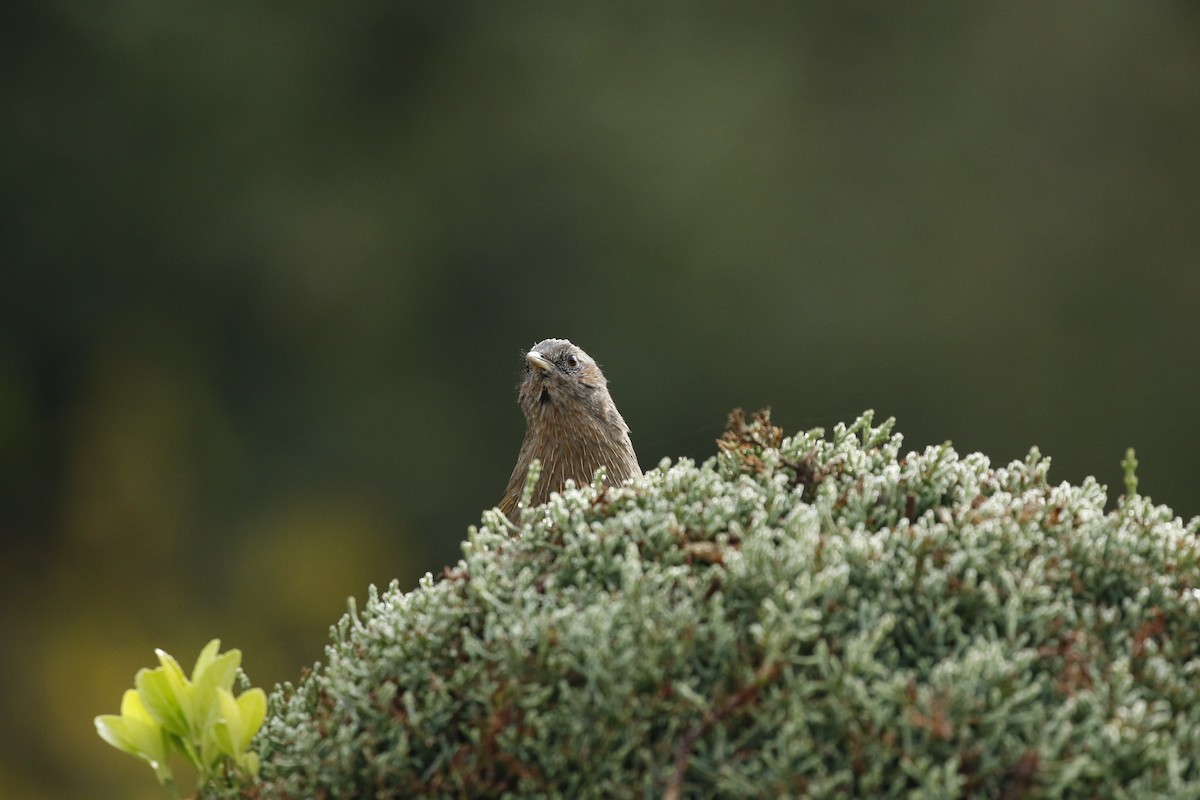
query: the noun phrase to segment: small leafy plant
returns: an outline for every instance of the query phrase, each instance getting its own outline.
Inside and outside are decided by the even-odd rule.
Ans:
[[[252,688],[235,697],[231,690],[240,670],[241,652],[235,648],[219,655],[220,640],[214,639],[202,649],[189,680],[176,660],[170,654],[156,649],[160,667],[140,669],[135,677],[135,688],[124,693],[119,715],[100,715],[95,718],[96,731],[104,740],[116,748],[146,761],[172,797],[180,797],[168,759],[178,753],[196,769],[202,785],[235,771],[241,779],[252,779],[258,774],[259,758],[248,746],[266,718],[266,697],[262,689]]]

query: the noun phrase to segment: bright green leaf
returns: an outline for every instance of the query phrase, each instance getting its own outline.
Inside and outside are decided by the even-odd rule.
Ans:
[[[203,666],[198,662],[193,677],[193,682],[197,685],[203,684],[228,689],[232,688],[241,660],[241,652],[237,649],[233,649],[215,658],[209,659]]]
[[[214,727],[215,738],[222,752],[231,757],[236,758],[239,752],[238,742],[241,737],[242,720],[240,711],[233,696],[228,690],[218,689],[217,693],[221,709],[221,718]]]
[[[207,683],[191,685],[191,700],[188,712],[190,729],[194,737],[201,737],[206,730],[220,717],[220,707],[215,687]]]
[[[238,744],[241,751],[246,751],[264,722],[267,708],[267,699],[264,691],[259,688],[252,688],[240,695],[237,699],[237,705],[241,715],[242,737]]]
[[[95,718],[96,731],[106,742],[123,751],[146,761],[156,772],[160,783],[166,784],[173,779],[167,762],[168,740],[163,728],[152,718],[143,704],[139,692],[130,688],[123,696],[120,715],[102,715]]]
[[[236,677],[242,654],[236,648],[218,656],[216,649],[220,640],[214,639],[205,647],[197,661],[193,674],[191,706],[189,710],[189,718],[191,729],[195,734],[202,735],[211,729],[221,715],[221,709],[216,690],[222,688],[227,690],[231,688]]]
[[[203,647],[198,656],[193,669],[192,676],[192,682],[200,682],[200,677],[207,669],[211,662],[216,659],[219,649],[220,639],[213,639]]]
[[[182,673],[170,670],[164,666],[159,668],[139,670],[135,677],[135,685],[146,710],[152,718],[170,732],[180,736],[189,735],[190,688],[182,678]]]
[[[150,715],[137,691],[130,689],[124,693],[121,706],[121,717],[127,724],[134,743],[144,752],[148,753],[157,761],[165,760],[166,754],[165,743],[161,734],[161,727]]]
[[[169,674],[172,685],[186,685],[188,681],[181,667],[176,659],[168,653],[159,648],[155,650],[156,655],[159,659],[162,669]]]
[[[141,753],[134,743],[127,730],[126,722],[119,715],[107,714],[94,717],[94,722],[99,736],[112,746],[131,755],[142,757]]]
[[[264,720],[266,711],[266,696],[262,690],[255,688],[244,693],[236,699],[229,690],[217,689],[221,707],[221,719],[214,728],[216,739],[222,751],[233,759],[244,769],[252,773],[257,771],[256,762],[253,766],[247,759],[249,746]]]

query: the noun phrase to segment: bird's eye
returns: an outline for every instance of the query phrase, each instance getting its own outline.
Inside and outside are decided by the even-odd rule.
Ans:
[[[577,357],[573,354],[568,356],[566,360],[566,364],[568,368],[573,369],[577,368],[579,363]]]

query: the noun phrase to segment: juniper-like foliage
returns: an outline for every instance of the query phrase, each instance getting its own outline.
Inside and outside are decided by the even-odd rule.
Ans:
[[[404,593],[395,584],[337,623],[325,663],[272,695],[267,723],[257,740],[263,783],[230,795],[251,798],[547,797],[578,798],[978,797],[983,798],[1200,798],[1200,519],[1186,524],[1137,494],[1130,456],[1125,495],[1107,512],[1105,488],[1090,479],[1079,486],[1049,484],[1046,461],[1035,450],[1023,461],[995,468],[979,453],[960,457],[948,444],[905,454],[889,420],[876,428],[869,413],[851,425],[784,438],[764,414],[748,424],[736,413],[715,457],[702,464],[665,462],[625,487],[571,489],[524,513],[515,530],[499,512],[487,511],[456,566]]]

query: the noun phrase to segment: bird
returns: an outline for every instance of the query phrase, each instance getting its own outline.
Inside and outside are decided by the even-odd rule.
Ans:
[[[629,428],[610,396],[606,379],[595,360],[569,340],[552,338],[536,343],[525,355],[524,373],[518,389],[518,402],[526,421],[526,429],[515,466],[498,507],[515,524],[519,517],[519,505],[529,469],[534,459],[540,460],[541,471],[530,502],[534,506],[545,503],[552,492],[562,491],[568,479],[579,485],[590,483],[597,469],[604,466],[607,483],[618,484],[642,474],[631,440]]]

